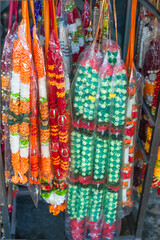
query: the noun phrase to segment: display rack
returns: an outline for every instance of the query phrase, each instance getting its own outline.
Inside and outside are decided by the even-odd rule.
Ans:
[[[143,161],[147,164],[146,167],[145,175],[142,192],[136,222],[136,226],[135,230],[132,229],[132,225],[130,219],[131,215],[126,217],[129,230],[130,230],[130,236],[120,236],[119,239],[122,240],[141,240],[142,233],[143,229],[144,221],[148,200],[151,187],[152,181],[157,155],[160,139],[160,95],[159,93],[158,101],[155,119],[152,115],[145,101],[143,101],[143,108],[145,112],[149,119],[151,126],[153,126],[152,136],[150,146],[149,154],[146,153],[142,142],[138,136],[138,142],[141,152],[143,156]],[[8,210],[8,201],[6,192],[4,172],[3,169],[2,152],[0,146],[0,198],[4,204],[1,205],[3,222],[5,234],[5,239],[11,239],[11,235],[10,218]],[[127,0],[127,6],[126,21],[124,37],[123,52],[123,59],[125,59],[127,52],[129,38],[130,28],[130,22],[131,12],[132,0]],[[160,19],[160,13],[149,1],[145,0],[138,0],[138,5],[137,9],[139,14],[139,5],[142,4],[146,9],[154,14],[159,21]],[[1,83],[0,85],[0,113],[1,111]],[[0,2],[0,19],[1,17],[1,0]],[[15,217],[15,214],[12,215],[12,222]],[[0,115],[0,122],[1,120],[1,113]],[[12,210],[15,212],[15,209]]]

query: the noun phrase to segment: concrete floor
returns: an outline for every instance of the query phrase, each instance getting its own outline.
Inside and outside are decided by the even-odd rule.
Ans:
[[[31,195],[24,195],[18,194],[16,201],[16,230],[15,239],[30,239],[34,240],[41,239],[64,240],[67,240],[65,233],[65,226],[64,222],[65,218],[65,213],[62,213],[57,216],[56,217],[49,213],[48,209],[48,205],[41,199],[39,202],[38,208],[35,208],[34,204],[30,196]],[[146,213],[143,233],[142,240],[160,240],[160,196],[158,196],[155,190],[150,194],[150,196]],[[129,235],[129,228],[128,230],[126,219],[124,219],[122,223],[122,228],[121,235],[125,236]],[[134,203],[134,208],[138,210],[138,198],[136,195]]]

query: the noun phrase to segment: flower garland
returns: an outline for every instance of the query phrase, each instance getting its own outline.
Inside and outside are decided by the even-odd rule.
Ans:
[[[47,100],[46,78],[45,67],[44,58],[43,54],[42,47],[37,37],[36,30],[35,26],[33,29],[33,48],[34,60],[37,73],[38,77],[39,100],[39,104],[40,120],[39,125],[40,123],[40,137],[41,155],[41,159],[40,163],[41,167],[40,166],[41,171],[40,176],[41,174],[41,180],[50,184],[53,179],[52,166],[50,156],[50,151],[49,142],[50,138],[49,121],[48,98]]]
[[[16,21],[11,29],[9,30],[5,39],[2,55],[1,66],[1,75],[2,95],[2,137],[1,135],[2,141],[2,151],[3,157],[5,164],[5,175],[6,179],[10,179],[10,162],[11,156],[9,138],[9,132],[8,117],[9,117],[8,113],[9,107],[10,91],[10,87],[12,75],[12,58],[14,41],[18,38],[17,23]]]
[[[65,181],[67,176],[67,172],[69,161],[68,137],[67,128],[66,106],[65,93],[65,83],[63,65],[63,61],[62,57],[60,53],[60,47],[56,36],[53,30],[49,41],[49,47],[47,59],[47,70],[49,89],[49,105],[50,111],[49,120],[50,124],[51,156],[52,162],[54,169],[54,192],[50,192],[48,196],[46,196],[46,200],[49,204],[53,204],[50,207],[50,211],[54,209],[53,214],[55,214],[59,211],[64,209],[66,198],[66,183]],[[57,205],[59,206],[57,211]]]
[[[11,83],[10,103],[9,110],[9,124],[10,136],[11,158],[12,164],[14,172],[14,176],[12,178],[12,183],[19,183],[26,184],[28,180],[28,176],[27,176],[29,168],[29,130],[30,118],[29,120],[30,114],[30,87],[31,65],[30,52],[27,45],[26,38],[26,25],[23,20],[18,29],[18,40],[15,40],[14,42],[12,62],[13,68]],[[23,61],[20,59],[23,58]]]
[[[75,68],[78,58],[80,54],[84,49],[84,39],[83,35],[81,19],[80,19],[78,11],[74,0],[67,0],[65,3],[65,11],[67,15],[68,23],[68,30],[71,37],[71,48],[73,63],[73,68]]]
[[[131,77],[129,81],[128,92],[127,106],[126,113],[125,134],[123,159],[121,172],[122,184],[123,187],[122,192],[122,203],[123,207],[125,206],[132,207],[133,202],[131,198],[131,192],[132,194],[131,187],[131,181],[133,169],[134,157],[134,148],[136,132],[137,128],[138,108],[138,103],[139,105],[142,103],[138,102],[138,98],[136,89],[138,89],[138,85],[137,87],[134,78],[136,79],[137,78],[136,73],[132,73]],[[136,80],[140,83],[140,79]]]
[[[39,175],[39,155],[38,136],[38,121],[37,98],[37,81],[33,63],[32,61],[32,69],[30,87],[31,91],[30,92],[30,96],[31,100],[30,109],[31,113],[30,120],[30,159],[30,183],[33,184],[40,184]]]

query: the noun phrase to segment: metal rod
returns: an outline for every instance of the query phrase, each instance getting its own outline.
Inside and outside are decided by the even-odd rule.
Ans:
[[[160,20],[160,11],[159,11],[155,8],[153,4],[152,4],[147,0],[138,0],[145,8],[155,16],[158,20],[159,22]]]
[[[143,156],[143,159],[144,163],[148,163],[149,161],[148,155],[147,154],[144,148],[144,146],[139,136],[137,142],[138,140],[138,144],[141,152]]]
[[[150,145],[149,156],[149,162],[146,168],[145,175],[142,192],[140,203],[137,220],[136,227],[135,237],[140,238],[142,234],[144,222],[145,215],[148,202],[149,195],[151,187],[154,170],[157,157],[157,153],[160,141],[160,92],[159,94],[158,99],[157,103],[158,101],[156,112],[156,116],[155,127],[153,127],[152,136]]]
[[[123,46],[123,60],[125,61],[126,59],[128,47],[130,33],[131,21],[131,14],[132,0],[128,0],[127,3],[128,1],[127,6],[127,10],[126,14],[125,29],[124,39]]]
[[[143,98],[143,108],[145,112],[148,116],[149,118],[149,122],[151,126],[155,126],[155,119],[152,114],[145,100]]]

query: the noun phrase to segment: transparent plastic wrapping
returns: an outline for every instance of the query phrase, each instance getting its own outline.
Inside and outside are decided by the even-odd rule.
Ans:
[[[143,74],[145,78],[144,97],[146,101],[146,102],[151,108],[152,104],[154,95],[154,91],[156,86],[156,81],[158,77],[159,68],[160,64],[160,59],[159,55],[160,47],[159,40],[157,37],[156,39],[151,41],[148,49],[145,55],[144,63],[143,68]]]
[[[2,96],[2,132],[1,136],[2,142],[2,155],[4,162],[4,167],[6,182],[10,179],[11,172],[12,170],[11,157],[10,145],[9,128],[8,120],[9,114],[8,114],[10,98],[10,93],[12,74],[12,58],[14,41],[18,38],[18,26],[16,22],[15,22],[13,26],[8,32],[6,37],[5,38],[2,55],[1,64],[1,76]]]
[[[67,15],[68,26],[68,30],[70,38],[71,44],[72,60],[74,71],[75,69],[79,54],[84,50],[84,34],[83,32],[81,19],[80,15],[78,11],[74,0],[66,0],[64,7],[65,7],[65,11]]]
[[[52,184],[51,183],[53,179],[52,167],[50,155],[50,140],[49,119],[49,114],[48,101],[46,79],[45,65],[42,47],[36,33],[36,29],[34,26],[33,31],[33,42],[32,42],[34,61],[38,79],[38,93],[39,113],[39,122],[40,142],[40,173],[41,181],[50,184]]]
[[[143,78],[140,73],[137,72],[135,68],[131,70],[131,72],[130,77],[128,85],[128,94],[126,111],[125,126],[125,136],[123,150],[122,168],[121,171],[121,183],[122,187],[121,192],[122,216],[127,215],[131,212],[133,204],[133,197],[132,193],[133,189],[133,174],[134,170],[135,152],[135,148],[137,136],[139,125],[141,111],[143,99],[143,87],[144,83]]]
[[[123,141],[125,132],[124,131],[125,122],[125,118],[127,99],[127,77],[126,68],[124,63],[120,57],[120,52],[117,47],[117,61],[113,68],[108,59],[108,78],[106,82],[107,86],[107,96],[106,100],[103,105],[108,108],[106,112],[108,113],[104,122],[103,121],[104,126],[103,126],[106,131],[106,135],[108,140],[107,152],[106,167],[106,174],[107,178],[106,185],[106,191],[107,191],[105,199],[106,199],[106,203],[104,205],[105,211],[104,209],[105,226],[109,225],[108,226],[108,230],[106,226],[106,238],[113,239],[118,233],[116,230],[118,226],[116,220],[120,217],[119,214],[120,205],[119,204],[121,192],[121,172],[123,152]],[[101,86],[100,91],[101,93]]]
[[[113,66],[116,64],[117,60],[117,54],[118,56],[117,50],[117,46],[116,42],[110,39],[108,41],[108,46],[106,40],[103,41],[102,46],[103,52],[105,56],[106,51],[108,54],[108,62]],[[119,47],[119,51],[121,57],[121,50]]]
[[[69,239],[85,239],[88,224],[90,224],[90,229],[92,224],[93,223],[89,223],[95,219],[100,219],[100,213],[102,197],[102,186],[98,187],[98,186],[95,182],[95,186],[92,185],[93,178],[93,159],[95,136],[94,137],[95,121],[95,116],[96,96],[98,88],[98,80],[99,82],[98,70],[101,64],[101,59],[98,59],[95,50],[95,46],[94,44],[88,48],[88,54],[84,55],[81,59],[78,67],[73,81],[71,90],[72,110],[72,122],[71,145],[71,159],[69,173],[68,205],[68,216],[66,216],[66,232]],[[98,212],[96,214],[96,206],[99,208]],[[100,199],[97,198],[99,195]]]
[[[85,31],[85,36],[87,33],[87,28],[89,27],[90,17],[90,6],[87,0],[85,0],[83,7],[82,14],[82,21],[83,27]]]
[[[8,124],[9,122],[10,139],[11,159],[13,170],[13,174],[11,180],[14,184],[18,183],[25,184],[28,182],[29,164],[29,139],[30,133],[29,128],[30,122],[29,118],[30,114],[30,88],[31,66],[31,56],[29,48],[26,39],[26,25],[24,21],[22,21],[18,29],[18,40],[14,40],[12,63],[12,75],[10,92],[9,115],[9,119]]]
[[[149,47],[150,41],[154,39],[155,37],[155,32],[156,32],[160,31],[157,29],[159,28],[154,16],[143,7],[142,6],[140,11],[139,18],[139,28],[138,39],[137,48],[137,52],[136,54],[138,58],[137,61],[137,66],[140,71],[143,67],[145,56],[146,53]]]
[[[103,63],[101,55],[97,51],[94,44],[87,49],[81,58],[72,85],[71,97],[72,101],[72,122],[71,145],[71,159],[69,171],[69,179],[68,204],[66,218],[66,234],[69,239],[112,239],[120,234],[120,221],[118,215],[120,195],[120,171],[121,167],[123,134],[127,93],[127,77],[124,63],[120,59],[120,53],[114,69],[108,61],[108,54],[106,53]],[[121,111],[122,116],[118,117]],[[120,107],[117,101],[120,102]]]
[[[133,186],[134,188],[138,194],[139,196],[142,192],[142,187],[145,173],[145,169],[146,165],[143,161],[143,155],[142,155],[140,150],[138,146],[136,146],[135,153],[135,158],[134,169]]]
[[[49,101],[49,105],[50,111],[49,115],[50,131],[50,149],[53,171],[52,169],[53,179],[53,184],[49,186],[43,184],[42,192],[42,196],[50,206],[49,207],[49,211],[55,215],[64,210],[66,206],[66,195],[67,191],[66,184],[67,171],[69,163],[68,133],[67,127],[68,121],[68,115],[66,115],[67,110],[65,105],[67,105],[65,95],[66,94],[65,90],[69,90],[69,79],[67,80],[64,76],[64,64],[61,52],[59,43],[54,31],[52,30],[49,41],[49,47],[47,59],[47,75],[48,79]]]
[[[37,77],[33,61],[33,59],[31,59],[31,68],[30,87],[30,125],[29,132],[30,130],[29,145],[29,180],[28,188],[30,192],[33,201],[36,207],[38,207],[38,203],[40,196],[40,188],[39,169],[40,155],[39,142],[39,138],[38,119],[38,94]]]
[[[27,34],[28,28],[26,19],[23,19],[18,29],[18,39],[14,40],[13,44],[12,67],[12,75],[10,88],[9,111],[9,119],[8,117],[10,139],[11,161],[12,164],[11,181],[16,184],[21,184],[29,186],[33,184],[37,195],[37,184],[39,184],[39,153],[38,130],[38,122],[37,118],[38,114],[38,108],[37,98],[38,94],[37,83],[37,77],[35,72],[34,65],[29,43],[29,35]],[[37,206],[38,199],[32,196],[35,203]]]
[[[64,61],[66,64],[67,69],[66,69],[67,71],[67,75],[68,73],[69,77],[71,77],[72,67],[71,54],[70,52],[71,48],[70,50],[70,45],[68,33],[67,24],[64,20],[64,18],[62,14],[61,13],[61,17],[59,19],[59,42],[63,56]]]

